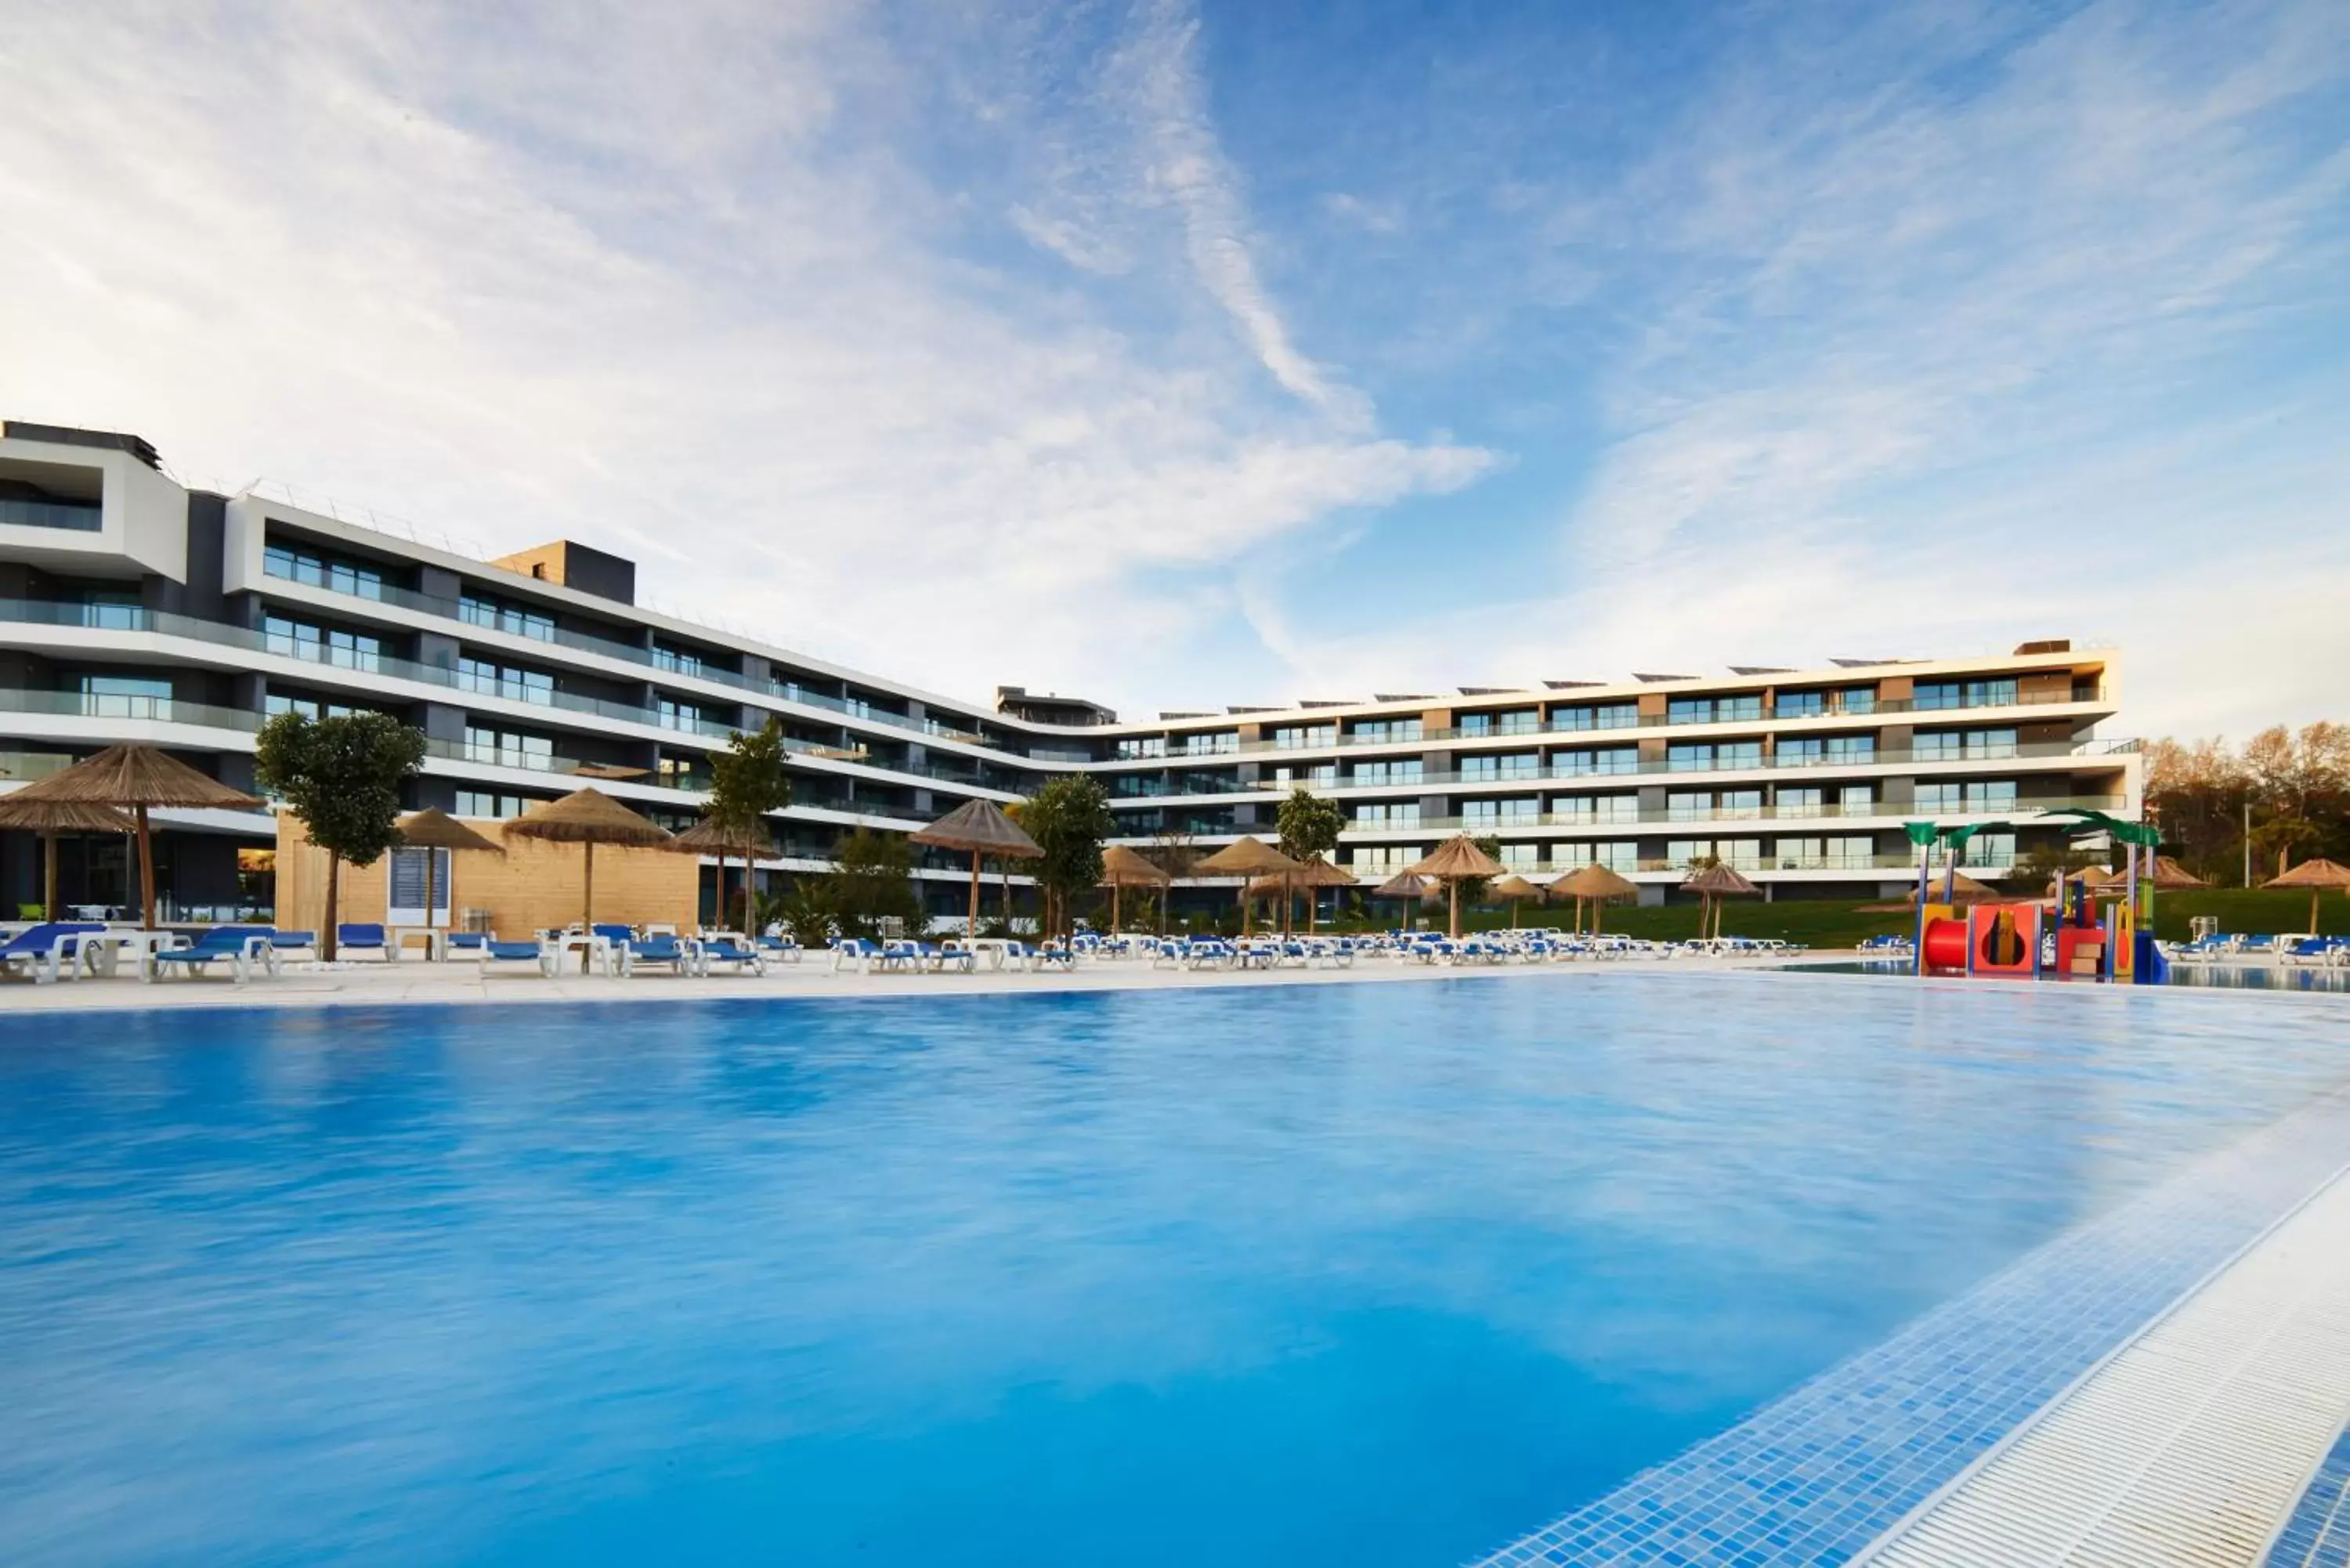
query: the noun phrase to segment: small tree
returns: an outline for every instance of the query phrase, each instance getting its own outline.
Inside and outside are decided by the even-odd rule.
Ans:
[[[1090,775],[1067,775],[1047,782],[1026,804],[1019,822],[1044,854],[1033,863],[1037,882],[1045,889],[1048,903],[1046,934],[1066,930],[1070,898],[1097,886],[1103,876],[1103,844],[1118,828],[1105,789]]]
[[[329,961],[336,957],[339,867],[344,861],[363,868],[397,846],[400,785],[419,771],[426,751],[422,732],[384,713],[361,712],[314,720],[291,711],[270,719],[258,732],[256,774],[263,787],[282,798],[305,825],[308,838],[329,856],[320,950]]]
[[[879,935],[883,920],[893,917],[911,926],[921,922],[921,909],[912,884],[913,846],[905,836],[858,827],[840,840],[835,850],[835,869],[823,879],[822,901],[846,933],[870,938]]]
[[[1302,862],[1327,856],[1336,850],[1345,826],[1345,812],[1337,803],[1300,785],[1280,804],[1276,815],[1280,850],[1290,857]],[[1283,918],[1285,929],[1291,916],[1285,908]],[[1308,888],[1309,901],[1317,896]]]
[[[766,814],[789,805],[794,792],[785,767],[785,736],[780,719],[771,714],[758,732],[732,733],[727,749],[711,757],[712,783],[707,815],[724,827],[751,833],[764,830]],[[752,898],[753,866],[746,860],[743,894],[745,932],[754,929]],[[724,924],[723,856],[719,862],[719,919]]]

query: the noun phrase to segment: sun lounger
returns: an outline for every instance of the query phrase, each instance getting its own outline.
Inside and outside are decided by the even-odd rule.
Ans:
[[[754,977],[765,973],[765,957],[757,948],[741,946],[732,937],[703,941],[699,948],[700,971],[705,975],[711,973],[713,966],[723,964],[739,973],[747,969]]]
[[[552,978],[557,975],[561,950],[552,943],[541,940],[500,940],[491,935],[485,938],[475,953],[483,975],[488,974],[495,965],[529,963],[544,977]]]
[[[14,972],[21,966],[38,983],[51,983],[62,978],[72,978],[78,972],[85,940],[103,937],[106,928],[99,922],[49,922],[32,926],[0,946],[0,972]]]
[[[796,940],[789,938],[767,936],[757,939],[754,944],[759,951],[771,961],[797,963],[805,951]]]
[[[271,931],[265,928],[224,927],[209,930],[192,941],[182,939],[180,946],[160,949],[151,954],[144,977],[151,981],[167,973],[200,974],[215,963],[229,964],[235,984],[246,984],[256,967],[273,978],[279,971],[271,945]]]
[[[836,938],[832,947],[832,971],[837,973],[845,968],[856,968],[870,974],[881,957],[881,950],[863,938]]]
[[[380,923],[339,923],[337,928],[337,948],[338,960],[372,952],[380,961],[391,961],[397,954],[388,942],[385,926]]]
[[[697,946],[671,934],[625,939],[617,942],[613,950],[618,954],[620,972],[624,976],[632,975],[639,965],[653,967],[666,966],[673,974],[685,977],[697,973],[699,967]]]
[[[298,959],[314,963],[317,961],[316,935],[313,931],[273,929],[270,933],[271,953],[280,969],[287,959]]]

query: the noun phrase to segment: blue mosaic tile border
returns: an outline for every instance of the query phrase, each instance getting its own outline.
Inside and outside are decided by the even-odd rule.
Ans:
[[[2350,1095],[2335,1095],[2205,1159],[2148,1193],[2049,1242],[1969,1293],[1924,1315],[1881,1345],[1805,1384],[1749,1418],[1480,1562],[1477,1568],[1522,1568],[1534,1564],[1658,1564],[1751,1568],[1846,1563],[2329,1179],[2350,1149]]]
[[[2350,1568],[2350,1428],[2346,1428],[2323,1462],[2263,1561],[2264,1568]]]

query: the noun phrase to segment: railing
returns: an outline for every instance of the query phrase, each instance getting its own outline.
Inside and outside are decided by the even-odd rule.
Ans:
[[[69,753],[49,753],[0,752],[0,781],[32,782],[50,776],[73,764],[75,760]]]
[[[1577,813],[1552,813],[1515,815],[1425,815],[1409,822],[1348,821],[1341,831],[1346,835],[1387,836],[1421,832],[1466,831],[1473,835],[1505,834],[1547,828],[1582,828],[1602,833],[1658,826],[1676,826],[1759,822],[1794,823],[1849,820],[1898,821],[1914,819],[1950,820],[2023,817],[2051,810],[2085,808],[2112,812],[2125,809],[2127,803],[2116,795],[2017,800],[1950,808],[1924,808],[1877,802],[1866,806],[1846,806],[1839,803],[1804,805],[1653,810],[1607,817]]]
[[[360,590],[273,569],[266,575],[305,586],[455,620],[466,625],[576,649],[686,679],[704,681],[804,706],[821,708],[852,718],[939,739],[1019,754],[981,735],[926,716],[920,719],[875,707],[866,701],[811,690],[794,681],[755,679],[648,646],[620,642],[558,625],[542,637],[536,630],[464,614],[462,600],[430,596],[387,584]],[[1091,760],[1083,755],[1056,760]]]
[[[102,526],[102,512],[99,506],[16,499],[0,499],[0,524],[28,526],[79,532],[99,532]]]
[[[1914,856],[1886,855],[1816,856],[1763,854],[1719,857],[1721,863],[1742,872],[1765,874],[1780,871],[1810,871],[1865,875],[1904,872],[1914,878],[1918,864]],[[1692,868],[1689,863],[1660,857],[1607,857],[1598,862],[1622,874],[1685,875]],[[1590,857],[1549,859],[1506,863],[1503,875],[1549,876],[1571,873],[1593,862]],[[1383,880],[1409,866],[1409,860],[1389,860],[1372,864],[1348,863],[1344,867],[1360,881]],[[1997,875],[2012,869],[2012,858],[2005,856],[1991,856],[1961,864],[1966,872]]]
[[[716,741],[728,740],[737,727],[716,721],[541,688],[514,689],[517,684],[437,665],[423,664],[369,650],[343,648],[132,607],[0,599],[0,620],[179,636],[336,669],[438,686],[474,695],[488,696]],[[1017,781],[991,781],[983,771],[901,762],[864,764],[948,784],[1018,794]],[[211,722],[183,717],[194,705],[159,698],[127,698],[120,711],[89,710],[89,716],[167,719],[186,722]],[[837,762],[838,747],[785,735],[785,750]],[[255,728],[259,717],[244,712],[239,728]],[[226,714],[243,711],[221,709],[209,711]]]
[[[0,711],[55,716],[174,722],[251,732],[258,727],[260,716],[247,711],[215,707],[166,697],[9,689],[0,691]]]

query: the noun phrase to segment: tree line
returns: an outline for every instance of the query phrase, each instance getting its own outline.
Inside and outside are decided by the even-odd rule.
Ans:
[[[2314,856],[2350,863],[2350,725],[2319,721],[2294,731],[2282,725],[2264,730],[2236,747],[2218,737],[2184,742],[2166,737],[2145,747],[2145,791],[2148,811],[2162,831],[2165,847],[2190,870],[2221,886],[2243,883],[2248,848],[2254,886]]]

